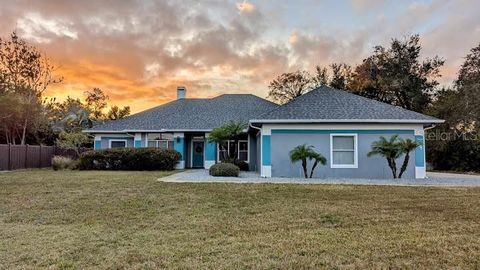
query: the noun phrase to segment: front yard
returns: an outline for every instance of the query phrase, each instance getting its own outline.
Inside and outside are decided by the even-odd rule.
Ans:
[[[157,172],[100,172],[34,170],[0,174],[0,268],[185,268],[310,268],[344,266],[350,267],[387,268],[392,265],[407,268],[480,268],[480,188],[441,188],[337,185],[223,184],[200,184],[162,183],[154,180],[167,173]]]

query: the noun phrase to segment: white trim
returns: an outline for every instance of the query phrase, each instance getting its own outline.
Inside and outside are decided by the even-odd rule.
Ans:
[[[185,162],[186,161],[183,160],[179,161],[176,165],[176,169],[185,169]]]
[[[176,132],[210,132],[213,130],[211,129],[165,129],[145,130],[141,129],[135,130],[136,129],[128,130],[130,129],[121,130],[100,130],[84,129],[86,130],[82,130],[82,132],[87,133],[134,133],[138,132],[143,133],[155,133]]]
[[[358,168],[358,134],[354,133],[333,133],[331,134],[330,135],[330,167],[333,168]],[[334,153],[333,146],[333,137],[353,137],[354,139],[354,164],[334,164],[333,161],[333,151]]]
[[[414,133],[424,133],[424,126],[421,124],[401,124],[403,123],[395,124],[324,124],[314,123],[312,124],[266,124],[262,125],[262,131],[263,135],[271,135],[271,130],[284,129],[312,130],[373,130],[414,130]]]
[[[205,160],[204,163],[205,164],[204,167],[206,169],[208,169],[215,164],[215,161],[211,160]]]
[[[268,166],[262,165],[261,168],[261,177],[264,177],[268,178],[272,176],[271,166],[269,164]]]
[[[400,119],[253,119],[248,122],[251,123],[388,123],[421,123],[425,124],[438,123],[442,123],[446,120],[434,119],[430,120]]]
[[[421,179],[426,178],[426,167],[415,167],[415,178],[417,179]]]
[[[125,139],[109,139],[108,142],[108,148],[110,149],[112,148],[111,144],[113,143],[111,142],[123,142],[125,143],[125,147],[123,148],[127,148],[128,147],[127,142],[127,140]]]

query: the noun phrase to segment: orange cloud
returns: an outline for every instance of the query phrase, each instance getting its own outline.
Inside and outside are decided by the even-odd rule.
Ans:
[[[252,12],[254,11],[256,7],[253,4],[246,1],[244,1],[240,3],[237,3],[237,9],[241,12]]]

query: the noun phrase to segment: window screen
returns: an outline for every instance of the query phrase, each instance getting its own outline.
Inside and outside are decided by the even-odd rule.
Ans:
[[[345,135],[342,136],[336,135],[332,137],[332,165],[355,165],[355,151],[356,153],[355,144],[355,136]]]
[[[147,136],[147,145],[148,147],[152,147],[164,149],[173,149],[173,134],[171,133],[149,133]]]

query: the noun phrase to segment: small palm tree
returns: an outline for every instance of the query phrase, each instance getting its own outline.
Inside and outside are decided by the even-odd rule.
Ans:
[[[379,155],[385,157],[387,160],[388,165],[392,172],[393,178],[397,178],[397,174],[396,159],[403,153],[401,145],[398,140],[398,135],[394,135],[388,140],[382,136],[380,137],[379,141],[375,141],[372,145],[372,150],[366,155],[368,156]]]
[[[414,150],[418,147],[422,145],[420,142],[415,141],[411,139],[408,139],[404,140],[400,139],[399,142],[401,148],[403,153],[405,154],[404,159],[398,178],[401,178],[404,172],[406,171],[408,164],[410,156],[410,152]]]
[[[235,161],[237,157],[237,147],[240,136],[245,133],[245,129],[249,126],[246,122],[237,122],[231,121],[219,127],[213,129],[209,135],[208,140],[209,142],[213,142],[218,144],[223,154],[222,158],[225,160]],[[235,145],[233,153],[229,153],[225,147],[224,143],[229,140],[233,140]]]
[[[308,146],[305,144],[296,147],[290,151],[290,158],[292,162],[293,163],[301,160],[301,164],[303,169],[304,177],[307,178],[312,178],[315,169],[319,163],[323,165],[327,164],[326,163],[326,158],[321,155],[321,154],[314,151],[313,146]],[[309,176],[307,169],[307,160],[314,160],[314,163],[312,167]]]

